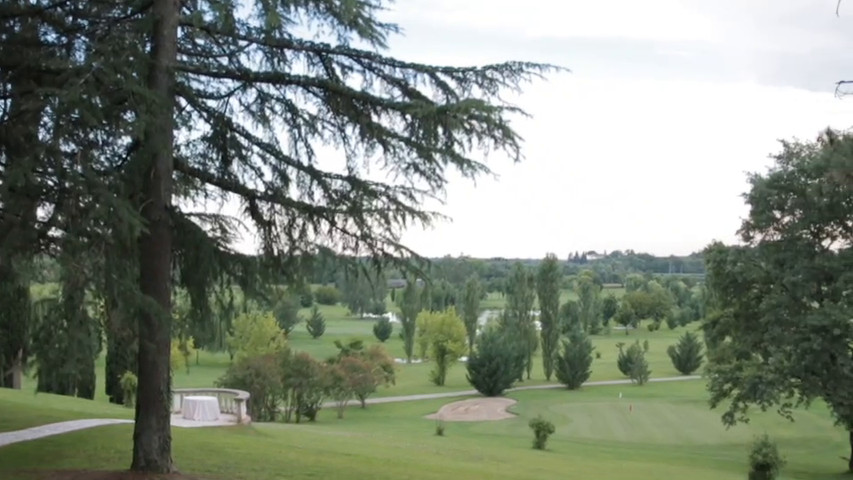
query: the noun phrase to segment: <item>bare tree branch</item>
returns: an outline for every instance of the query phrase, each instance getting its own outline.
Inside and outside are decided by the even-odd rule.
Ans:
[[[835,95],[837,98],[841,98],[845,96],[849,95],[853,92],[849,91],[845,91],[844,86],[853,84],[853,80],[842,80],[837,82],[836,81]]]

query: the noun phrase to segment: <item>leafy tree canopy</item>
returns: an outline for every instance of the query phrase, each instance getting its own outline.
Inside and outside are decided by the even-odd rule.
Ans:
[[[704,322],[707,346],[709,386],[712,406],[726,405],[723,422],[729,425],[748,420],[750,405],[765,409],[775,407],[785,416],[791,417],[792,409],[820,398],[826,402],[837,421],[853,432],[853,323],[853,306],[850,293],[853,288],[853,155],[853,136],[827,131],[815,142],[784,141],[772,167],[765,173],[750,176],[751,189],[745,196],[751,210],[740,231],[744,246],[728,246],[714,242],[705,252],[708,273],[707,284],[714,309]]]

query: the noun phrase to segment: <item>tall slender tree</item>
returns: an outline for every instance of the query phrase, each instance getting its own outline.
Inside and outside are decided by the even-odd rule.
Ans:
[[[598,334],[601,330],[602,319],[601,306],[601,286],[596,282],[592,271],[587,270],[579,273],[576,283],[575,289],[578,296],[578,308],[580,325],[587,334]]]
[[[560,302],[559,304],[561,273],[560,268],[556,255],[548,254],[540,264],[537,271],[536,286],[540,313],[539,318],[542,356],[544,371],[547,380],[550,380],[554,369],[554,363],[557,352],[560,333],[559,316]]]
[[[419,288],[416,280],[410,279],[406,279],[406,285],[401,294],[397,296],[400,313],[401,334],[404,344],[404,350],[406,357],[407,363],[411,363],[413,352],[416,329],[416,320],[418,315],[422,309],[424,296],[423,289]]]
[[[471,355],[477,334],[478,320],[480,312],[479,306],[482,292],[482,288],[479,279],[476,275],[472,275],[466,282],[465,286],[462,310],[464,324],[466,329],[468,345],[468,354]]]
[[[538,340],[532,312],[533,306],[536,299],[534,274],[518,261],[513,267],[507,288],[507,300],[503,320],[507,328],[514,332],[516,338],[523,343],[525,355],[525,369],[529,380],[531,376],[533,356],[538,346]]]

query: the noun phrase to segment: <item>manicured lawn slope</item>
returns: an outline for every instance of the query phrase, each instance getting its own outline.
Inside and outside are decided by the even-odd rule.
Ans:
[[[838,458],[846,454],[845,433],[834,426],[822,406],[798,414],[793,424],[771,413],[758,415],[750,425],[726,430],[719,421],[719,412],[709,411],[702,381],[642,386],[595,387],[576,392],[557,390],[517,392],[511,396],[520,402],[511,409],[520,417],[496,422],[448,423],[445,437],[434,437],[434,423],[421,417],[438,409],[445,401],[409,402],[348,409],[344,420],[336,420],[333,411],[323,411],[317,424],[290,425],[270,424],[214,429],[174,429],[174,458],[181,471],[215,479],[432,479],[535,479],[552,478],[653,480],[662,479],[745,479],[747,447],[754,434],[766,432],[776,439],[789,462],[782,478],[808,480],[839,478],[845,464]],[[21,472],[30,469],[125,469],[129,463],[132,427],[125,425],[99,428],[0,448],[0,478],[43,478],[43,474]],[[540,412],[558,427],[545,452],[530,449],[531,435],[526,421]],[[36,412],[54,412],[60,405],[52,398],[42,407],[42,395],[26,407],[6,394],[0,397],[1,417],[12,404],[20,416],[30,407]]]

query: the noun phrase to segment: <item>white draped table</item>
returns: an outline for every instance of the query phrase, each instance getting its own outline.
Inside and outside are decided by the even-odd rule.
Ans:
[[[215,421],[219,419],[220,413],[219,405],[217,397],[203,396],[184,396],[182,403],[181,411],[184,419],[196,421]]]

